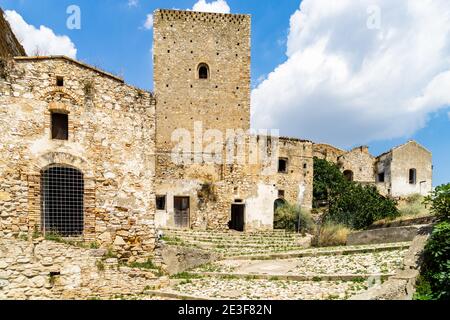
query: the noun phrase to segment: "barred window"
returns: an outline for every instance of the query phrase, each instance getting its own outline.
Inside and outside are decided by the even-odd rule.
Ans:
[[[83,174],[76,169],[62,166],[53,166],[41,172],[41,195],[42,227],[44,233],[53,233],[63,237],[82,236],[84,227],[84,181]]]

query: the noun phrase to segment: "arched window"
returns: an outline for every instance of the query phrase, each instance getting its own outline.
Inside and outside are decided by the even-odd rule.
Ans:
[[[82,236],[84,227],[84,181],[83,174],[76,169],[64,166],[51,166],[41,172],[41,193],[42,231],[45,233],[53,233],[63,237]]]
[[[209,77],[209,68],[207,64],[202,63],[202,64],[199,65],[198,70],[199,79],[208,79]]]
[[[353,171],[349,170],[345,170],[347,171],[343,171],[345,172],[343,173],[345,178],[349,181],[354,181],[354,175]]]
[[[415,169],[410,169],[409,172],[409,183],[412,184],[416,184],[417,182],[417,170]]]

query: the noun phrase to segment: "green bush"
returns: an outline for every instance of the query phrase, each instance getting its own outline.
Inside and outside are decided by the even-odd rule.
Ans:
[[[303,211],[298,205],[294,205],[286,203],[277,209],[275,213],[274,224],[274,229],[283,229],[288,231],[297,232],[295,231],[304,232],[313,232],[315,227],[314,221],[309,213]],[[298,227],[300,224],[300,228]]]
[[[330,207],[325,217],[325,221],[329,221],[338,224],[342,224],[352,229],[360,230],[372,225],[375,221],[387,218],[393,219],[399,216],[400,214],[396,207],[396,201],[382,196],[374,186],[365,186],[355,183],[349,183],[341,193],[337,194],[330,199]]]
[[[450,300],[450,222],[445,221],[436,225],[430,238],[426,245],[424,252],[424,261],[423,261],[421,277],[418,282],[415,299],[424,300]]]
[[[373,224],[375,221],[387,218],[397,218],[400,214],[396,206],[396,202],[388,198],[382,196],[374,186],[363,186],[357,183],[348,181],[336,165],[325,160],[314,158],[314,182],[313,186],[314,204],[321,200],[327,200],[329,207],[324,217],[324,221],[336,224],[341,224],[353,229],[363,229]]]
[[[319,200],[327,200],[336,193],[340,193],[345,187],[348,183],[344,176],[336,165],[332,163],[322,159],[314,158],[314,170],[313,191],[313,195],[315,202]]]
[[[435,188],[431,195],[425,198],[424,203],[430,205],[430,209],[432,213],[434,213],[439,220],[443,220],[450,221],[450,184],[446,184]]]

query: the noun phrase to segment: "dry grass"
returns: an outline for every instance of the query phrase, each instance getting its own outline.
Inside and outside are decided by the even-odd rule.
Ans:
[[[399,222],[416,218],[428,217],[433,215],[427,207],[423,203],[424,197],[419,194],[415,194],[410,196],[405,199],[400,200],[398,203],[398,209],[402,215],[394,219],[383,219],[375,222],[374,225],[380,225],[393,222]]]
[[[347,241],[347,238],[351,231],[350,229],[343,225],[327,223],[320,228],[315,238],[314,243],[316,246],[323,247],[337,246],[346,245]]]

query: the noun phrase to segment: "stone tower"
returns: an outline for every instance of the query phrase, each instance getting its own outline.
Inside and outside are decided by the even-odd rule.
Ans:
[[[203,130],[218,129],[224,133],[228,129],[242,129],[246,131],[250,128],[250,75],[251,19],[249,15],[222,14],[171,10],[155,10],[154,15],[154,88],[157,99],[157,149],[168,150],[175,144],[170,142],[172,133],[176,128],[184,128],[192,132],[195,122],[201,121]]]

